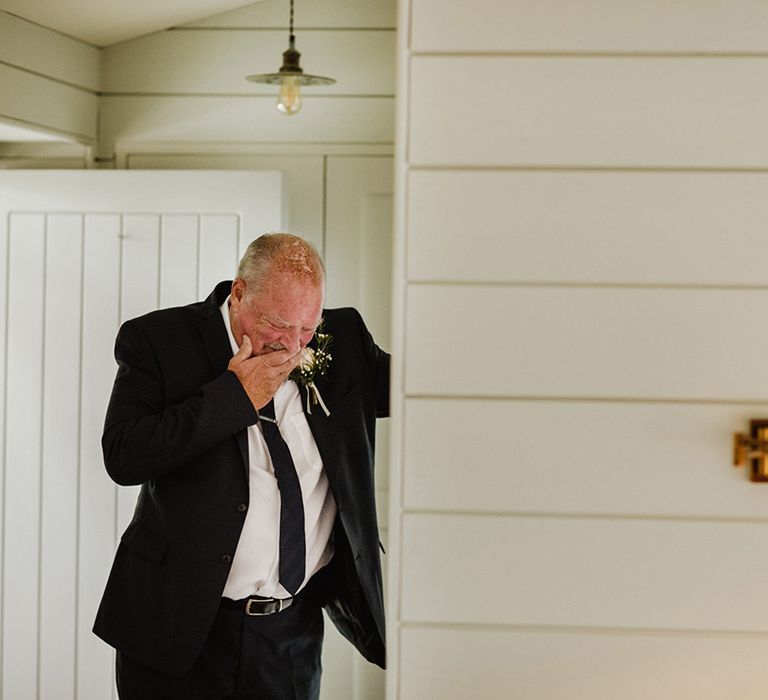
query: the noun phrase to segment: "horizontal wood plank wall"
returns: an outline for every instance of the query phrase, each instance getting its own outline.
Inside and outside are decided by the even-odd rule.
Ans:
[[[0,64],[0,116],[24,126],[37,127],[82,141],[94,141],[96,134],[98,99],[95,94],[76,88],[9,66]]]
[[[655,167],[761,167],[768,159],[768,144],[754,137],[768,118],[768,95],[759,89],[768,79],[768,57],[721,58],[661,57],[623,57],[413,56],[411,66],[413,86],[409,145],[413,162],[423,165],[497,165]],[[492,107],[482,109],[482,129],[466,129],[467,124],[479,118],[477,99],[457,99],[456,85],[472,86],[468,94],[488,95]],[[505,109],[503,94],[512,102]]]
[[[649,0],[629,6],[606,0],[590,0],[589,4],[563,3],[558,0],[541,0],[533,6],[525,0],[484,0],[477,11],[471,12],[454,0],[415,0],[410,3],[412,10],[412,51],[420,53],[432,52],[449,53],[525,52],[557,53],[568,52],[632,53],[643,52],[670,53],[718,53],[735,54],[768,52],[768,36],[765,31],[768,20],[768,7],[756,0],[734,0],[725,5],[715,0],[700,0],[694,4],[668,3],[663,0]]]
[[[557,280],[562,283],[617,284],[759,286],[766,284],[765,259],[768,255],[768,238],[763,234],[768,226],[768,172],[595,171],[447,170],[424,169],[409,173],[408,274],[412,281],[443,280],[453,282],[480,280],[498,283],[533,283]]]
[[[353,3],[324,2],[297,9],[296,34],[304,71],[336,78],[336,85],[302,89],[303,105],[301,113],[287,119],[275,110],[277,88],[246,81],[246,75],[277,71],[287,40],[287,9],[283,3],[269,0],[236,11],[106,48],[103,53],[103,88],[100,146],[101,154],[136,151],[140,143],[195,143],[211,149],[217,144],[301,144],[356,145],[360,154],[372,146],[392,143],[394,130],[394,1]]]
[[[404,627],[402,638],[402,700],[422,700],[426,698],[467,698],[480,697],[484,700],[551,700],[556,697],[571,700],[616,700],[620,693],[621,700],[697,700],[701,698],[731,698],[758,699],[765,680],[764,668],[754,661],[768,650],[768,642],[761,638],[686,633],[677,635],[604,631],[597,634],[578,630],[548,630],[504,628],[473,629],[452,626],[436,627]],[[711,667],[717,673],[701,673]]]
[[[93,143],[96,138],[99,80],[99,50],[84,43],[6,13],[0,10],[0,117],[18,125],[37,128],[88,143]]]
[[[282,54],[286,47],[286,32],[277,29],[253,30],[246,29],[185,31],[179,30],[153,34],[111,47],[104,51],[102,80],[104,93],[181,94],[262,94],[275,96],[276,86],[245,81],[245,75],[277,71]],[[312,73],[331,76],[337,80],[336,84],[319,88],[302,88],[302,95],[394,95],[394,32],[390,30],[371,30],[356,32],[349,30],[326,29],[306,32],[297,36],[297,45]]]
[[[189,144],[210,144],[234,142],[261,144],[268,143],[330,143],[339,142],[365,144],[391,143],[393,128],[393,97],[342,97],[314,96],[307,101],[295,120],[279,114],[275,108],[276,95],[206,97],[108,96],[101,99],[101,129],[123,150],[138,150],[143,142],[187,142],[189,148],[198,148]],[[311,111],[311,119],[305,117]]]
[[[394,326],[396,354],[392,462],[390,541],[398,556],[390,565],[390,699],[401,698],[682,698],[763,697],[765,675],[743,668],[743,655],[759,654],[768,639],[768,605],[761,599],[768,572],[758,553],[768,520],[768,490],[731,466],[731,433],[745,428],[749,418],[768,417],[768,384],[763,380],[768,334],[755,323],[768,296],[768,277],[762,264],[768,157],[763,131],[768,105],[763,88],[768,72],[767,8],[755,2],[674,4],[654,0],[620,8],[606,0],[571,7],[560,2],[411,0],[401,6],[399,143]],[[737,593],[729,582],[749,582]]]
[[[88,145],[66,141],[53,142],[48,141],[44,142],[0,142],[0,168],[7,169],[83,169],[87,167],[88,161]]]
[[[734,343],[765,306],[766,291],[758,289],[637,288],[470,286],[424,284],[411,287],[408,299],[406,392],[417,395],[459,395],[643,399],[768,401],[768,376],[758,370],[768,353],[768,335],[760,334],[735,348]],[[480,345],[478,362],[468,363],[462,351],[444,352],[443,348],[473,348]]]
[[[100,90],[100,72],[99,49],[90,45],[0,10],[0,63],[48,77],[53,80],[93,92]]]
[[[668,403],[621,401],[504,400],[464,398],[408,398],[405,410],[405,441],[408,447],[404,455],[403,504],[408,511],[492,512],[677,517],[720,519],[766,518],[766,493],[748,481],[740,470],[726,468],[731,458],[730,434],[742,430],[751,417],[765,414],[768,404]],[[455,412],[469,418],[461,431],[453,431],[450,442],[445,439],[445,429],[433,418]]]
[[[404,520],[403,567],[412,574],[404,580],[402,592],[402,615],[407,622],[505,624],[632,629],[758,632],[768,635],[768,606],[758,604],[768,583],[768,560],[758,556],[768,531],[768,523],[681,521],[579,518],[494,515],[408,514]],[[467,578],[459,572],[475,572],[470,578],[472,594],[485,603],[481,606],[455,604],[467,595]],[[739,595],[734,597],[731,583],[735,574],[739,577]]]

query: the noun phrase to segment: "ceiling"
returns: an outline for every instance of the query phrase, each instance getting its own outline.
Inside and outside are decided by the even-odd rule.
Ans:
[[[0,9],[93,45],[102,47],[181,24],[193,21],[254,3],[246,0],[129,0],[31,0],[0,0]]]

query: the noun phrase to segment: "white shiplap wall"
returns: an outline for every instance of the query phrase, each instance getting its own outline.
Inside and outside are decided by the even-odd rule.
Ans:
[[[99,49],[0,11],[0,119],[60,135],[91,147],[103,168],[113,162],[122,169],[131,155],[151,153],[260,155],[289,154],[391,154],[394,129],[394,74],[395,0],[315,0],[296,9],[296,37],[305,71],[335,77],[336,86],[305,88],[303,113],[288,119],[275,112],[276,87],[246,82],[246,75],[277,70],[287,43],[288,5],[282,0],[265,0],[227,13]],[[48,150],[37,147],[0,144],[0,167],[81,167],[87,163],[77,150],[61,155],[61,146]]]
[[[752,0],[723,3],[614,2],[406,0],[400,4],[399,80],[394,345],[396,354],[390,498],[390,699],[604,700],[764,698],[768,672],[755,659],[768,649],[768,571],[762,551],[768,520],[768,490],[730,467],[730,434],[768,412],[768,333],[758,324],[768,296],[764,226],[768,165],[766,80],[768,76],[768,7]]]
[[[103,51],[99,146],[102,156],[117,155],[120,167],[129,154],[168,152],[199,153],[202,148],[210,152],[257,153],[264,155],[264,147],[282,147],[284,152],[351,152],[360,153],[391,152],[394,129],[394,94],[395,0],[366,0],[354,3],[325,0],[301,4],[296,9],[295,33],[305,72],[330,76],[338,80],[334,86],[302,88],[302,112],[289,119],[275,111],[276,87],[246,82],[246,75],[277,71],[287,43],[288,5],[281,0],[265,1],[201,21],[112,46]]]
[[[4,12],[0,10],[0,118],[16,125],[35,128],[83,143],[92,143],[96,140],[99,84],[99,49]]]

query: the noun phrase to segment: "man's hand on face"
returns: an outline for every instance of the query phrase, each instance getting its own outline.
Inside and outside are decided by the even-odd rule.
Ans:
[[[227,369],[233,372],[238,378],[256,410],[263,408],[272,398],[279,387],[297,365],[298,366],[303,356],[303,347],[294,353],[286,349],[277,350],[252,357],[252,344],[250,339],[247,335],[243,335],[243,340],[238,352],[229,362]]]

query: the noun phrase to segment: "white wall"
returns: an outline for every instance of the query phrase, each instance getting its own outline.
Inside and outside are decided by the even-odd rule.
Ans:
[[[767,7],[759,2],[615,2],[403,0],[399,13],[396,226],[394,345],[396,360],[390,496],[389,698],[599,700],[763,698],[768,674],[757,660],[768,650],[768,565],[762,551],[768,528],[768,491],[731,467],[730,436],[751,418],[768,416],[768,335],[758,322],[767,297],[764,223],[768,180]]]
[[[99,51],[94,47],[0,11],[0,119],[22,126],[29,126],[83,143],[93,143],[96,139],[99,81]]]
[[[154,151],[159,142],[182,152],[214,147],[238,154],[253,152],[255,148],[277,144],[285,151],[314,149],[323,152],[364,152],[391,147],[394,130],[394,1],[367,0],[354,3],[320,0],[296,8],[296,38],[304,72],[335,77],[336,85],[302,88],[304,99],[301,113],[289,118],[275,112],[276,87],[246,81],[246,75],[277,71],[287,44],[287,3],[277,0],[266,1],[202,21],[106,48],[102,56],[102,91],[100,127],[100,155],[126,157],[130,153]]]
[[[91,147],[98,167],[128,167],[132,156],[159,153],[228,155],[262,155],[391,154],[394,130],[394,96],[395,0],[317,0],[297,9],[295,33],[304,71],[336,78],[334,86],[303,88],[304,104],[301,114],[288,118],[275,112],[277,87],[246,82],[246,75],[277,71],[287,44],[288,7],[282,0],[267,0],[223,14],[100,49],[0,11],[0,119],[65,137]],[[74,167],[95,164],[71,149],[0,143],[0,167]]]

